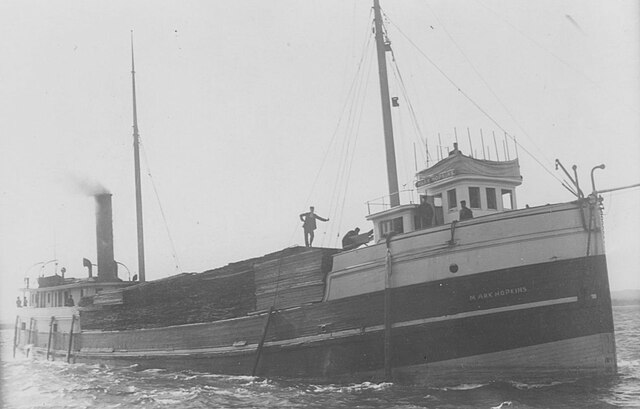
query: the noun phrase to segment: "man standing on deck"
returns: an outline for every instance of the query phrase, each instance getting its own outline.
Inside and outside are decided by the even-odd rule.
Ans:
[[[462,201],[460,202],[461,206],[461,210],[459,212],[459,220],[461,221],[471,219],[473,218],[473,214],[471,210],[467,207],[466,206],[466,201]]]
[[[418,207],[418,214],[420,218],[420,224],[421,224],[420,228],[425,228],[433,226],[432,220],[433,222],[434,211],[433,207],[427,200],[427,196],[420,196],[420,204]]]
[[[327,218],[325,219],[314,213],[314,208],[312,205],[309,212],[304,213],[300,214],[300,219],[303,223],[304,234],[305,238],[305,247],[311,247],[314,237],[314,231],[316,228],[316,219],[326,222],[330,220]]]

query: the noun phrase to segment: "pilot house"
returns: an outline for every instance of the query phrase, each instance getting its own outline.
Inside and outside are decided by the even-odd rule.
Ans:
[[[516,189],[522,182],[518,159],[507,161],[494,161],[477,159],[464,155],[454,143],[454,148],[447,157],[431,167],[417,173],[416,187],[420,198],[420,203],[426,202],[431,205],[434,214],[426,219],[419,205],[414,203],[397,206],[368,216],[367,219],[373,222],[376,241],[392,233],[406,233],[425,228],[447,224],[458,220],[462,201],[466,202],[466,206],[472,210],[474,217],[517,209]]]

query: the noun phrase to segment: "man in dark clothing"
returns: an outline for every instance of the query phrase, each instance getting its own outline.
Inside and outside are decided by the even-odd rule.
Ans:
[[[433,226],[433,221],[434,211],[433,206],[427,202],[427,196],[421,196],[421,202],[418,208],[418,214],[420,218],[421,224],[420,228],[425,228]]]
[[[461,206],[461,210],[459,212],[459,220],[461,221],[471,219],[473,218],[473,215],[472,210],[466,207],[466,201],[462,201],[460,202]]]
[[[353,239],[357,236],[359,235],[360,230],[357,226],[354,230],[348,231],[345,235],[342,240],[342,245],[343,249],[350,249],[355,248],[354,245]]]
[[[16,300],[16,306],[17,308],[21,308],[22,307],[22,303],[19,296],[18,296]]]
[[[309,212],[304,213],[300,214],[300,219],[303,223],[304,234],[305,238],[305,247],[311,247],[314,237],[314,231],[316,228],[316,219],[325,222],[329,221],[328,217],[325,219],[314,213],[314,208],[312,205]]]

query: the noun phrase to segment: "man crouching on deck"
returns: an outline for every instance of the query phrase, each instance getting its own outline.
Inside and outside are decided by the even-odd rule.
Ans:
[[[303,213],[299,215],[300,219],[303,223],[304,234],[305,238],[305,247],[311,247],[313,242],[314,236],[314,231],[316,228],[316,219],[326,222],[329,221],[329,218],[323,218],[318,215],[314,214],[314,208],[312,205],[309,212]]]

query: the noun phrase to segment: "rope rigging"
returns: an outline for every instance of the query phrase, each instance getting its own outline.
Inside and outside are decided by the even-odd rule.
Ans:
[[[170,244],[172,252],[172,256],[174,260],[176,272],[180,273],[181,271],[175,246],[168,224],[167,220],[160,198],[159,193],[151,172],[148,158],[146,152],[146,150],[141,138],[139,137],[140,146],[142,147],[142,152],[144,157],[144,161],[147,173],[151,182],[153,189],[159,208],[163,221],[164,225]]]
[[[584,72],[568,63],[567,61],[545,47],[543,45],[521,30],[516,26],[500,15],[495,11],[479,0],[475,1],[486,9],[496,17],[512,29],[517,32],[539,48],[546,52],[562,64],[580,75],[589,82],[589,84],[598,88],[604,93],[608,94],[609,100],[615,104],[619,104],[635,114],[640,114],[639,110],[623,102],[618,95],[612,94],[611,90],[603,87],[600,82],[594,80]]]
[[[370,70],[370,50],[372,46],[371,36],[367,35],[362,47],[354,76],[347,93],[347,97],[342,107],[341,112],[329,143],[325,151],[320,165],[312,184],[305,203],[309,203],[317,188],[320,176],[328,162],[329,154],[337,151],[338,163],[333,181],[329,203],[329,218],[338,221],[329,225],[329,241],[334,243],[333,236],[339,232],[348,189],[354,155],[362,117],[364,109],[364,102]],[[297,223],[291,234],[291,241],[300,230]],[[327,231],[325,231],[320,238],[321,246],[325,244]],[[367,33],[371,30],[367,26]],[[345,136],[339,138],[339,134]]]
[[[329,233],[330,243],[333,243],[334,234],[337,243],[342,221],[352,167],[354,157],[362,118],[364,109],[364,103],[369,78],[371,70],[370,58],[371,52],[369,52],[372,46],[371,38],[370,36],[363,50],[362,67],[368,69],[363,75],[358,69],[356,84],[349,108],[344,134],[345,134],[339,156],[341,158],[340,163],[333,185],[330,203],[330,217],[337,217],[338,223],[334,223],[329,226]],[[324,244],[324,235],[321,242]]]
[[[488,119],[492,122],[509,138],[515,142],[515,137],[508,132],[498,121],[483,108],[468,94],[448,75],[410,38],[390,19],[388,20],[408,42],[424,58],[465,98]],[[532,153],[527,148],[521,144],[520,147],[551,176],[562,184],[562,180],[556,175],[546,166]]]
[[[447,29],[431,6],[425,1],[426,6],[431,12],[440,26],[453,44],[460,53],[476,75],[507,114],[523,133],[527,137],[529,141],[542,156],[548,165],[554,162],[548,158],[535,142],[535,138],[532,138],[511,112],[501,99],[482,75],[448,30]],[[513,139],[516,144],[517,149],[517,143],[514,135]]]

